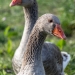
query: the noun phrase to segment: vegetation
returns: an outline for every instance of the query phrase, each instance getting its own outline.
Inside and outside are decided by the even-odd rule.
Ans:
[[[24,26],[24,18],[22,7],[17,6],[10,8],[9,6],[9,2],[10,4],[11,0],[0,0],[0,75],[14,75],[14,73],[12,69],[12,63],[11,63],[13,55],[20,42],[20,41],[22,34]],[[67,35],[67,40],[65,41],[55,38],[51,37],[53,38],[49,40],[49,36],[46,40],[46,41],[50,41],[54,43],[63,51],[67,51],[71,56],[71,60],[65,71],[65,74],[68,75],[75,75],[75,41],[74,37],[75,39],[75,33],[74,35],[75,29],[74,31],[75,27],[75,5],[74,7],[75,0],[67,0],[69,1],[65,0],[46,0],[48,1],[42,0],[37,0],[38,2],[39,12],[39,16],[45,13],[53,13],[55,14],[60,18],[61,24],[64,30],[66,35]]]

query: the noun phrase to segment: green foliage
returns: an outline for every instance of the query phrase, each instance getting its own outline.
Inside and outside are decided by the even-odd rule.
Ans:
[[[4,69],[1,73],[0,71],[0,75],[12,75],[14,74],[9,74],[11,73],[7,74],[5,70]]]
[[[6,75],[6,71],[5,73],[4,69],[1,73],[0,71],[0,75]]]
[[[12,49],[12,42],[9,38],[7,42],[5,45],[7,52],[7,53],[11,58],[13,54]]]
[[[7,26],[4,32],[4,34],[8,39],[14,37],[18,36],[18,32],[10,27],[9,25],[8,28]]]
[[[63,39],[59,40],[56,44],[60,49],[61,51],[63,48],[66,44],[65,40],[61,40]]]
[[[72,28],[72,23],[74,28],[75,27],[75,18],[74,17],[75,16],[74,0],[69,0],[67,1],[67,0],[63,0],[63,1],[61,1],[61,5],[62,5],[62,7],[58,8],[58,12],[60,12],[59,18],[60,17],[61,20],[62,26],[67,36],[71,36],[74,29]],[[63,6],[64,5],[64,6]],[[72,22],[73,22],[73,23]]]

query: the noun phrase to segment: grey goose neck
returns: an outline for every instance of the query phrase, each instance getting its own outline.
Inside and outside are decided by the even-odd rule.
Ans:
[[[32,28],[33,28],[36,21],[38,17],[38,10],[36,9],[38,9],[36,1],[34,1],[34,3],[29,7],[23,7],[24,12],[25,16],[25,25],[22,37],[20,44],[20,47],[24,48],[23,47],[25,48],[27,42],[30,34],[32,30]],[[23,50],[22,53],[24,53]]]
[[[35,62],[36,63],[41,61],[41,52],[42,46],[46,37],[47,34],[43,33],[45,32],[40,32],[38,28],[35,27],[35,28],[30,36],[30,37],[27,44],[26,49],[26,51],[24,55],[24,60],[25,58],[24,64],[26,64],[28,62],[31,63]],[[39,62],[38,65],[40,64]],[[26,63],[25,63],[25,62],[26,62]],[[25,65],[24,65],[24,66],[25,66]]]
[[[39,28],[35,27],[38,25],[36,25],[33,30],[29,38],[28,42],[26,46],[26,50],[24,54],[24,55],[23,59],[24,57],[22,64],[22,66],[19,73],[17,74],[20,75],[45,75],[45,73],[42,60],[41,53],[42,46],[46,37],[47,34],[43,32],[40,31]]]

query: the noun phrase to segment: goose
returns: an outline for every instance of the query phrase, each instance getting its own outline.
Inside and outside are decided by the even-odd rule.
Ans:
[[[53,35],[54,35],[60,38],[65,39],[65,35],[62,29],[61,28],[59,19],[54,15],[52,14],[45,14],[41,16],[41,18],[40,16],[36,22],[30,35],[27,43],[23,59],[22,64],[20,71],[17,75],[46,75],[45,72],[43,65],[42,58],[41,59],[41,54],[42,46],[46,37],[48,34]],[[60,63],[62,63],[62,60],[62,59],[58,61],[57,61],[54,59],[50,60],[50,62],[54,64],[58,63],[58,64],[56,65],[51,65],[50,63],[51,66],[49,67],[54,67],[54,71],[55,70],[57,66],[58,69],[60,69],[60,71],[56,71],[50,74],[51,75],[64,75],[62,72],[62,68],[58,68],[60,67],[58,65],[59,63],[61,66],[63,65],[61,64]],[[58,53],[60,57],[62,56],[60,55],[62,54]],[[54,55],[56,55],[55,52]],[[50,52],[52,53],[51,50]]]
[[[25,51],[25,49],[24,49],[28,40],[28,38],[33,27],[38,17],[37,3],[36,0],[33,1],[35,2],[33,2],[30,0],[31,1],[21,0],[23,1],[19,0],[13,0],[10,5],[10,6],[19,5],[23,5],[24,7],[23,8],[25,16],[25,26],[22,38],[19,46],[15,53],[12,61],[13,63],[13,68],[15,73],[17,74],[19,72],[22,62],[21,64],[23,56],[25,54],[23,54]],[[51,59],[49,60],[54,59],[54,57],[54,55],[53,54],[56,53],[55,57],[57,57],[58,59],[55,60],[60,60],[61,58],[62,60],[63,55],[62,56],[62,57],[59,58],[59,57],[60,55],[57,54],[60,53],[59,49],[56,45],[55,45],[51,43],[47,42],[43,44],[42,51],[42,58],[46,69],[47,68],[47,71],[49,69],[48,66],[49,67],[48,63],[49,65],[49,61],[46,65],[47,60],[48,62],[47,58]],[[51,55],[52,55],[53,57],[49,58]],[[52,54],[50,51],[50,50],[52,50]],[[46,72],[49,72],[47,74],[51,72],[49,71]],[[64,63],[66,62],[64,61],[63,61]],[[53,62],[52,65],[54,65]],[[63,63],[62,65],[64,66]],[[47,51],[48,49],[49,51]],[[64,54],[62,53],[61,53],[61,54]],[[68,56],[67,54],[66,56]],[[31,4],[32,3],[34,4]]]

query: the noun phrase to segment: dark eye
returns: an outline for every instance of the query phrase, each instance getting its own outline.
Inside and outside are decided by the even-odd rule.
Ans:
[[[50,22],[50,23],[54,21],[52,19],[47,21]]]

